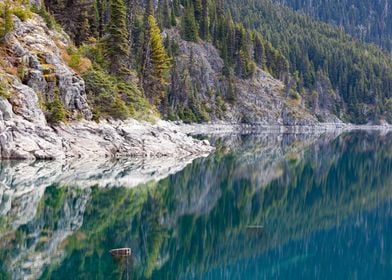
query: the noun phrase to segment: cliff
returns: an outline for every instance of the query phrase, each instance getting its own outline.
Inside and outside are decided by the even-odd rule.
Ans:
[[[126,156],[147,157],[159,157],[164,156],[177,157],[198,156],[209,153],[212,149],[208,144],[191,138],[182,133],[177,131],[174,125],[159,121],[155,124],[133,120],[122,121],[113,119],[108,121],[103,120],[99,123],[91,122],[92,114],[86,95],[85,83],[79,74],[68,66],[64,58],[64,54],[71,45],[68,36],[60,29],[49,29],[43,19],[34,13],[28,19],[22,20],[13,14],[14,27],[12,32],[8,33],[1,47],[0,82],[3,94],[0,98],[0,156],[4,159],[56,159],[72,157],[122,157]],[[61,105],[68,115],[67,123],[55,124],[48,122],[55,112],[53,108],[57,97],[60,101]]]

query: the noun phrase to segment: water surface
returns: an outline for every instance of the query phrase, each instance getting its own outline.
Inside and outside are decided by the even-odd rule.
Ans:
[[[217,150],[215,154],[166,171],[139,163],[125,162],[96,165],[82,164],[61,166],[45,163],[3,163],[0,168],[0,279],[392,279],[392,135],[375,132],[354,132],[320,137],[308,135],[248,135],[215,139]],[[132,257],[114,260],[108,253],[110,249],[123,246],[132,248]]]

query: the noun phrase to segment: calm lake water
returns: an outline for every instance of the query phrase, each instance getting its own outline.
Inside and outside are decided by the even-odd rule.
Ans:
[[[218,149],[211,157],[196,160],[178,172],[171,170],[172,175],[156,177],[157,171],[150,167],[147,172],[142,163],[128,165],[116,164],[103,168],[83,171],[81,167],[73,168],[44,163],[27,164],[3,163],[0,168],[0,279],[392,279],[392,135],[375,132],[353,132],[336,136],[330,135],[319,137],[308,135],[246,135],[213,140]],[[120,247],[131,247],[132,257],[113,259],[107,251]],[[131,187],[123,187],[129,182],[135,182],[131,175],[144,170],[144,176]]]

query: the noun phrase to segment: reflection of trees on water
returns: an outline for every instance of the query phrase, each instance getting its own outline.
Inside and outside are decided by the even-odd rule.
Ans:
[[[372,133],[352,133],[341,135],[338,139],[321,138],[313,145],[307,147],[314,139],[303,139],[289,135],[272,138],[253,138],[248,136],[227,141],[218,150],[217,154],[206,159],[198,160],[180,172],[156,183],[152,182],[134,189],[91,189],[91,196],[84,212],[83,225],[64,241],[65,257],[61,263],[47,268],[42,277],[48,279],[61,278],[61,275],[70,275],[74,278],[115,278],[125,279],[126,274],[130,279],[152,278],[157,279],[176,279],[183,275],[194,275],[241,260],[245,262],[269,250],[301,238],[319,230],[337,226],[349,216],[359,211],[371,209],[392,197],[392,189],[390,185],[392,173],[392,144],[389,135],[382,136]],[[123,263],[114,262],[108,253],[110,249],[123,246],[131,247],[133,264],[127,274]],[[50,201],[41,200],[42,209],[56,207]],[[14,240],[1,246],[11,251],[14,247]],[[250,230],[248,225],[263,225],[264,229]],[[51,216],[51,226],[56,225],[56,216]],[[26,242],[26,237],[22,237],[20,243]],[[0,255],[6,251],[0,248]]]

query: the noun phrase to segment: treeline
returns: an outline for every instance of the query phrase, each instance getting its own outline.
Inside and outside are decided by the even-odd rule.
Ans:
[[[77,46],[84,50],[84,54],[94,62],[94,72],[87,73],[85,76],[88,89],[96,91],[101,85],[96,81],[102,81],[98,74],[102,76],[102,71],[115,77],[111,81],[120,79],[126,82],[135,82],[136,76],[138,86],[150,103],[160,110],[163,116],[178,117],[192,121],[208,121],[208,112],[196,112],[200,106],[193,101],[180,106],[171,106],[173,102],[178,102],[178,98],[170,98],[170,94],[180,88],[175,69],[175,61],[178,55],[178,43],[163,30],[178,30],[184,40],[194,42],[209,41],[219,50],[224,63],[222,74],[223,78],[232,81],[234,77],[245,79],[252,78],[258,67],[267,71],[277,78],[283,78],[288,71],[288,62],[281,52],[276,49],[257,31],[245,28],[242,24],[234,21],[230,13],[225,10],[222,0],[162,0],[156,1],[122,0],[45,0],[45,9],[54,16],[70,36]],[[121,97],[116,99],[117,105],[129,98],[118,90]],[[169,108],[179,108],[188,112],[169,112]],[[103,101],[95,98],[97,107]],[[196,87],[192,85],[184,91],[190,91]],[[232,94],[223,94],[223,98],[228,96],[232,99]],[[186,92],[176,92],[176,94],[190,94]],[[90,87],[90,80],[95,83]],[[106,110],[110,115],[112,110]],[[129,107],[133,104],[125,104]]]
[[[385,53],[375,46],[362,44],[353,39],[342,30],[323,23],[318,22],[308,17],[294,12],[288,8],[275,4],[268,0],[227,0],[227,7],[231,12],[234,19],[242,21],[246,27],[259,30],[275,47],[280,49],[289,61],[291,73],[295,80],[295,86],[297,91],[304,95],[310,92],[314,95],[320,95],[323,89],[319,87],[322,82],[330,85],[331,95],[336,95],[343,103],[336,107],[335,113],[346,121],[358,123],[364,123],[385,118],[390,122],[392,118],[392,60],[389,54]]]
[[[336,25],[343,26],[346,32],[359,39],[366,42],[372,42],[383,47],[392,53],[392,6],[390,0],[338,0],[340,1],[320,0],[315,1],[307,0],[274,0],[287,5],[295,10],[300,10],[321,20]]]

